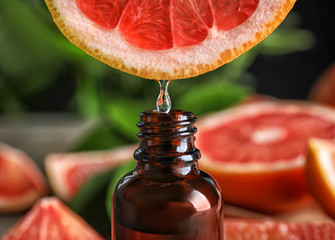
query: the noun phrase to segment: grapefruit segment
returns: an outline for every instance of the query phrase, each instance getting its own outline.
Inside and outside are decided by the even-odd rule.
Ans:
[[[185,1],[177,0],[93,0],[46,0],[47,4],[55,22],[67,38],[90,55],[107,64],[123,71],[149,79],[176,79],[192,77],[212,70],[224,64],[233,60],[268,36],[284,19],[295,3],[295,0],[203,0],[189,0]]]
[[[169,20],[169,0],[152,0],[148,1],[134,0],[130,0],[124,11],[119,27],[121,33],[125,40],[137,47],[152,50],[163,50],[172,48],[173,44],[171,29],[171,24]]]
[[[306,166],[306,176],[309,189],[312,194],[315,198],[320,204],[323,209],[333,218],[335,218],[335,142],[327,140],[319,139],[310,139],[308,146],[308,152]]]
[[[286,240],[290,239],[299,240],[333,240],[335,235],[335,224],[331,223],[314,223],[310,222],[304,223],[299,223],[277,222],[268,220],[262,221],[226,219],[225,221],[224,234],[224,239],[231,240]]]
[[[86,152],[72,153],[61,153],[51,154],[46,157],[45,166],[48,178],[51,186],[55,194],[66,201],[70,201],[76,194],[84,183],[91,177],[99,173],[116,167],[132,159],[132,156],[136,146],[131,145],[131,146],[120,147],[109,151]]]
[[[25,210],[32,206],[37,199],[47,194],[48,190],[44,177],[33,161],[23,152],[17,149],[15,149],[5,144],[0,144],[0,213],[7,213]]]
[[[80,217],[54,197],[44,198],[37,202],[33,208],[16,224],[8,230],[2,238],[2,240],[58,240],[62,239],[81,240],[103,240],[103,238]]]
[[[224,1],[220,0],[212,0],[213,11],[215,18],[215,23],[218,30],[224,30],[226,31],[232,29],[246,21],[254,12],[257,8],[260,0],[228,0]]]
[[[213,23],[213,18],[211,10],[209,6],[209,2],[205,0],[206,1],[192,0],[188,1],[178,0],[171,0],[171,13],[172,31],[174,43],[175,47],[182,47],[196,45],[202,42],[207,38],[208,32],[208,24],[210,27]]]
[[[114,29],[118,24],[122,13],[128,1],[129,0],[76,0],[76,2],[81,11],[85,14],[86,17],[101,26],[107,29]]]
[[[198,125],[197,146],[202,154],[202,158],[199,162],[200,167],[211,174],[221,185],[222,190],[226,202],[251,209],[268,212],[278,212],[290,209],[302,203],[307,197],[307,192],[304,169],[308,138],[314,137],[329,139],[335,139],[335,111],[329,108],[300,102],[269,101],[245,104],[229,110],[207,116],[199,120]]]

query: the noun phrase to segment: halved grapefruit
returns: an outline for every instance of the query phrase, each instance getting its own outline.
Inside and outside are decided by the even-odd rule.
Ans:
[[[63,240],[67,239],[76,240],[104,240],[101,236],[79,216],[54,197],[50,197],[48,198],[44,198],[38,201],[32,209],[17,223],[8,230],[2,238],[2,240]]]
[[[198,123],[197,146],[202,154],[202,158],[199,162],[200,167],[210,173],[220,184],[226,202],[250,209],[268,212],[279,212],[293,208],[307,198],[307,192],[304,169],[305,165],[305,157],[308,139],[314,137],[326,139],[335,139],[335,111],[329,108],[296,101],[277,101],[267,101],[244,104],[229,110],[209,115],[200,119]]]
[[[335,219],[335,142],[327,140],[319,139],[310,139],[308,146],[308,152],[306,166],[306,176],[309,189],[312,194],[315,198],[329,215]]]
[[[179,79],[198,75],[207,72],[235,59],[240,55],[254,46],[270,34],[284,19],[295,3],[295,0],[156,0],[46,0],[47,5],[58,27],[69,40],[95,58],[113,67],[129,73],[150,79]]]
[[[99,173],[113,168],[132,159],[133,154],[135,149],[135,145],[129,145],[106,151],[85,152],[71,153],[61,153],[51,154],[46,157],[45,166],[48,178],[51,186],[55,194],[64,200],[69,201],[73,198],[84,183],[91,177]]]
[[[331,223],[314,223],[310,222],[306,223],[301,223],[277,222],[268,220],[260,221],[245,220],[233,219],[226,219],[224,227],[224,239],[231,240],[287,240],[291,239],[298,240],[335,240],[335,224]]]
[[[334,62],[326,69],[316,81],[310,92],[309,97],[310,100],[330,105],[335,106],[335,98],[334,94],[335,90],[335,62]]]
[[[6,213],[22,211],[27,209],[33,205],[39,198],[47,194],[48,190],[45,180],[41,172],[34,162],[22,151],[11,147],[0,142],[0,213]]]

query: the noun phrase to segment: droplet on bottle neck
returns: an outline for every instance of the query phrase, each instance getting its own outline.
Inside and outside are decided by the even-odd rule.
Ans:
[[[156,108],[158,112],[165,113],[169,113],[171,109],[172,105],[170,97],[168,91],[168,86],[170,81],[166,80],[159,80],[160,92],[156,102]]]

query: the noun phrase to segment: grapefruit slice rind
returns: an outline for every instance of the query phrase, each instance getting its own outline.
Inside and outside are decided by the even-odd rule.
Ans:
[[[315,199],[319,202],[321,206],[331,217],[335,218],[335,204],[334,206],[335,198],[335,141],[331,141],[322,139],[314,139],[314,138],[309,141],[308,148],[308,152],[306,164],[306,176],[309,189]]]
[[[17,212],[25,210],[32,206],[38,199],[47,194],[48,190],[44,177],[36,164],[23,151],[14,148],[4,143],[0,143],[0,213],[6,213]]]
[[[129,73],[150,79],[180,79],[195,76],[215,69],[226,63],[230,62],[246,51],[254,46],[270,34],[284,19],[295,3],[295,0],[260,0],[257,8],[249,18],[241,24],[227,31],[219,30],[214,26],[208,30],[208,36],[200,43],[192,46],[184,47],[176,47],[166,50],[148,50],[137,47],[126,41],[117,27],[112,30],[105,29],[88,19],[78,7],[75,0],[46,0],[49,9],[53,16],[55,22],[64,35],[73,43],[90,55],[107,64],[113,67]]]
[[[47,175],[51,186],[55,194],[62,199],[69,202],[76,194],[84,183],[91,177],[101,172],[109,170],[129,161],[132,157],[135,147],[134,145],[115,148],[111,150],[103,151],[82,152],[74,153],[56,153],[48,155],[45,160],[45,166]]]

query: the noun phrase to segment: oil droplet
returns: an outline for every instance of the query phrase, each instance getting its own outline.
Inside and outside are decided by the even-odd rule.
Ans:
[[[158,112],[165,113],[169,113],[169,112],[171,109],[172,104],[171,101],[168,91],[168,86],[170,81],[166,80],[159,80],[160,92],[156,102],[156,108]]]

